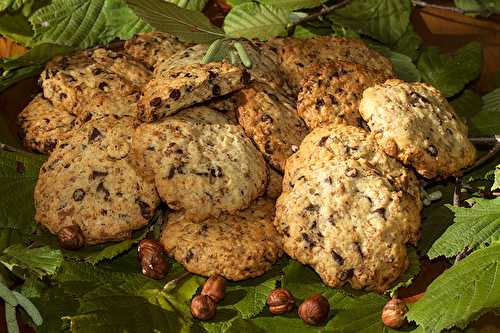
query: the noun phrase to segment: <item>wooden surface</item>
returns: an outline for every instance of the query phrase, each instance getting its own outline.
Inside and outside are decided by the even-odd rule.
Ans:
[[[416,31],[423,39],[425,45],[438,47],[446,51],[453,51],[471,41],[478,41],[482,44],[484,51],[484,64],[480,79],[472,83],[471,87],[479,93],[483,93],[493,89],[496,75],[500,75],[500,16],[483,19],[469,17],[443,10],[425,8],[414,11],[411,18]],[[16,116],[39,89],[36,84],[36,79],[28,79],[17,84],[0,95],[0,126],[8,126],[11,131],[13,144],[17,130],[15,123]],[[417,277],[411,288],[401,290],[400,297],[408,297],[423,292],[428,284],[448,266],[443,260],[433,261],[424,260],[421,273]],[[487,314],[473,325],[482,333],[495,333],[500,332],[500,318]],[[210,2],[205,11],[212,21],[220,25],[226,12],[230,7],[218,0]],[[0,57],[8,53],[4,43],[0,38]],[[10,44],[10,51],[22,52],[22,49]],[[0,313],[0,332],[5,332],[5,327]],[[433,1],[442,4],[451,4],[450,1]],[[29,331],[24,328],[23,332]]]

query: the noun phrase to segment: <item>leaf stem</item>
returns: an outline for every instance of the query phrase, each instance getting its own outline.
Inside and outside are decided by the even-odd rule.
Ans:
[[[344,6],[352,0],[344,0],[330,6],[322,6],[322,9],[316,12],[302,18],[292,23],[289,27],[289,29],[291,29],[298,25],[300,25],[307,22],[312,21],[326,15],[343,6]]]
[[[463,173],[464,174],[469,172],[485,163],[492,158],[499,152],[500,152],[500,143],[497,143],[488,153],[482,156],[478,159],[476,161],[472,166],[466,169]]]
[[[469,139],[473,144],[484,145],[494,145],[498,143],[500,143],[500,135],[497,134],[497,135],[486,136],[482,137],[470,137]]]
[[[163,292],[167,292],[175,288],[179,282],[191,275],[192,274],[188,271],[186,271],[176,278],[166,283],[162,290]]]
[[[412,0],[412,4],[417,7],[425,7],[446,10],[461,14],[478,14],[482,16],[488,16],[494,14],[499,14],[500,12],[496,10],[487,8],[477,9],[467,9],[467,10],[460,8],[451,6],[447,6],[435,4],[432,4],[425,1],[422,1]]]
[[[460,177],[455,177],[455,183],[453,195],[453,205],[457,207],[460,207],[461,203],[461,196],[462,178]]]
[[[14,152],[19,153],[27,153],[26,151],[9,145],[2,143],[0,143],[0,151]]]

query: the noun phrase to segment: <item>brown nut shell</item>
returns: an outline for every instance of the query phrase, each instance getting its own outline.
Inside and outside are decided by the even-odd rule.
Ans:
[[[318,325],[325,321],[328,317],[330,309],[330,306],[328,300],[320,294],[315,294],[304,300],[304,302],[299,306],[298,313],[299,317],[308,325]]]
[[[293,296],[289,290],[282,288],[277,288],[270,293],[267,299],[267,304],[269,307],[269,311],[274,314],[281,314],[286,313],[292,310],[295,304],[295,301]]]
[[[214,317],[216,313],[216,304],[214,300],[210,296],[206,295],[197,295],[192,299],[191,304],[191,308],[190,306],[192,316],[200,320],[208,320]]]
[[[155,279],[159,280],[165,278],[169,271],[169,267],[167,263],[161,253],[157,253],[151,255],[143,256],[141,261],[141,265],[142,273],[146,276]]]
[[[58,241],[61,248],[69,250],[75,250],[81,248],[85,243],[85,239],[82,232],[81,228],[77,225],[73,225],[62,228],[57,234]]]
[[[138,251],[138,259],[140,263],[144,257],[163,253],[163,248],[159,242],[151,239],[144,239],[139,242],[139,243],[137,251]]]
[[[217,303],[224,298],[226,285],[225,280],[222,276],[218,275],[213,275],[206,281],[203,287],[201,294],[210,296],[213,300]]]
[[[394,298],[387,302],[382,311],[382,315],[381,317],[384,325],[393,328],[400,328],[406,323],[405,316],[408,311],[406,304],[402,300]]]

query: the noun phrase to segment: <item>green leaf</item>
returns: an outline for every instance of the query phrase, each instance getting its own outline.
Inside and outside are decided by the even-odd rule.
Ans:
[[[306,9],[318,7],[328,0],[259,0],[258,2],[263,3],[261,4],[271,5],[275,7],[284,9],[290,11],[301,9]]]
[[[450,268],[434,280],[427,289],[424,297],[410,307],[407,318],[421,326],[425,332],[437,332],[455,326],[463,328],[472,320],[476,319],[485,312],[499,308],[500,300],[500,278],[499,274],[500,256],[500,244],[496,243],[487,248],[481,249],[476,251]]]
[[[461,117],[468,122],[468,119],[472,117],[480,112],[483,104],[482,98],[470,89],[466,89],[456,98],[451,101],[451,104],[457,114]]]
[[[500,198],[489,200],[477,198],[472,208],[465,208],[448,205],[446,206],[455,213],[455,217],[454,222],[445,232],[433,245],[428,253],[429,258],[432,259],[442,255],[448,258],[454,257],[464,249],[475,250],[481,247],[487,246],[496,241],[500,240]]]
[[[191,10],[198,11],[202,11],[205,7],[208,2],[208,0],[167,0],[167,1],[177,5],[177,6]]]
[[[96,253],[93,253],[85,257],[85,261],[86,261],[94,265],[104,260],[108,260],[113,258],[129,250],[133,245],[137,243],[141,240],[145,238],[145,237],[149,231],[147,227],[146,229],[139,233],[135,238],[122,241],[118,243],[106,246],[101,250]]]
[[[23,308],[30,317],[37,327],[43,324],[43,320],[40,313],[30,300],[20,293],[19,292],[13,291],[13,293],[17,300],[19,305]]]
[[[26,45],[30,43],[33,35],[33,31],[31,26],[28,20],[25,16],[20,13],[2,13],[0,16],[0,34],[13,40],[21,44]]]
[[[466,11],[475,11],[480,10],[484,11],[484,15],[488,15],[495,11],[500,11],[500,0],[455,0],[454,2],[456,7],[460,8]]]
[[[379,52],[391,61],[393,65],[395,71],[399,78],[405,81],[410,82],[415,82],[420,81],[421,75],[419,71],[412,61],[411,58],[403,54],[392,51],[388,48],[384,46],[372,44],[370,46]]]
[[[284,277],[283,286],[293,291],[294,296],[299,299],[302,300],[315,293],[320,293],[327,297],[333,293],[335,293],[335,289],[327,288],[322,282],[318,275],[311,269],[294,260],[289,260],[288,265],[283,269]],[[307,280],[307,284],[303,282]]]
[[[57,249],[53,249],[46,246],[35,248],[27,248],[20,244],[14,244],[3,251],[3,253],[0,257],[0,262],[6,266],[9,270],[20,269],[24,270],[36,275],[40,278],[47,275],[53,275],[62,264],[63,258],[61,251]]]
[[[16,310],[14,306],[6,302],[5,307],[5,318],[7,326],[7,329],[8,333],[19,333],[19,329],[16,317]]]
[[[25,15],[29,15],[31,8],[35,2],[35,0],[0,0],[0,11],[10,10],[14,11],[23,10],[24,13],[25,11]]]
[[[266,40],[272,37],[286,35],[287,31],[287,26],[290,22],[289,17],[289,12],[283,9],[277,8],[271,5],[249,2],[233,7],[225,18],[223,28],[227,35],[232,37],[257,38],[262,40]]]
[[[410,263],[409,267],[404,273],[394,284],[391,288],[385,292],[392,297],[396,295],[398,289],[408,287],[412,284],[414,278],[420,271],[420,262],[419,257],[414,247],[410,247],[408,250],[408,256]]]
[[[495,167],[494,174],[494,182],[491,188],[492,192],[493,191],[500,189],[500,165],[498,165]]]
[[[17,299],[11,290],[6,286],[2,283],[0,281],[0,296],[4,301],[6,303],[11,305],[16,306],[18,303]]]
[[[35,230],[35,224],[33,220],[35,212],[33,197],[33,193],[39,170],[45,159],[43,156],[27,153],[16,153],[0,151],[0,193],[9,194],[2,197],[0,201],[0,220],[3,228],[12,228],[28,234]]]
[[[471,133],[478,134],[496,134],[500,133],[500,87],[481,97],[483,104],[481,111],[474,116],[470,120]]]
[[[406,31],[396,43],[392,46],[392,50],[396,52],[401,53],[409,57],[414,61],[417,59],[420,53],[420,47],[422,43],[421,37],[414,31],[413,27],[410,23]]]
[[[355,0],[338,9],[328,16],[333,22],[344,25],[354,30],[359,33],[373,38],[383,43],[392,45],[400,39],[406,31],[410,22],[411,4],[410,0]]]
[[[431,84],[440,90],[447,97],[453,96],[460,92],[465,86],[465,85],[479,76],[481,70],[482,60],[482,49],[480,43],[476,42],[472,42],[461,48],[452,55],[442,54],[436,47],[428,48],[423,51],[418,61],[417,66],[421,73],[423,81]]]
[[[204,43],[209,43],[224,36],[223,30],[211,24],[209,20],[202,13],[181,8],[173,4],[159,0],[142,1],[140,0],[128,0],[127,2],[139,17],[159,31],[170,33],[175,35],[180,39],[187,42]]]
[[[148,32],[154,30],[151,26],[138,17],[132,9],[117,2],[117,5],[111,9],[105,12],[105,16],[108,26],[113,27],[114,33],[118,38],[126,40],[131,38],[138,33],[144,32]]]

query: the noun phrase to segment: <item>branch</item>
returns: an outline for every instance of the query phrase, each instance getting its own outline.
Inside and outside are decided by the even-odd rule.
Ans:
[[[292,23],[289,27],[290,29],[296,26],[319,18],[324,16],[345,5],[351,1],[352,0],[344,0],[330,6],[325,6],[320,10],[307,16],[300,19]]]
[[[482,16],[489,16],[493,14],[500,14],[500,11],[488,8],[474,9],[467,9],[467,10],[456,7],[439,5],[435,4],[432,4],[425,1],[420,1],[412,0],[412,4],[415,6],[422,7],[434,8],[439,9],[446,10],[457,13],[462,14],[478,14]]]
[[[463,173],[463,174],[467,173],[480,166],[489,160],[493,157],[499,152],[500,152],[500,143],[497,143],[489,152],[481,157],[482,158],[477,159],[475,163],[470,167],[466,169]]]
[[[0,151],[12,152],[21,153],[27,153],[27,151],[2,143],[0,143]]]
[[[468,139],[472,142],[470,143],[481,145],[494,145],[498,143],[500,143],[500,135],[497,134],[497,135],[486,136],[482,137],[471,137]]]

